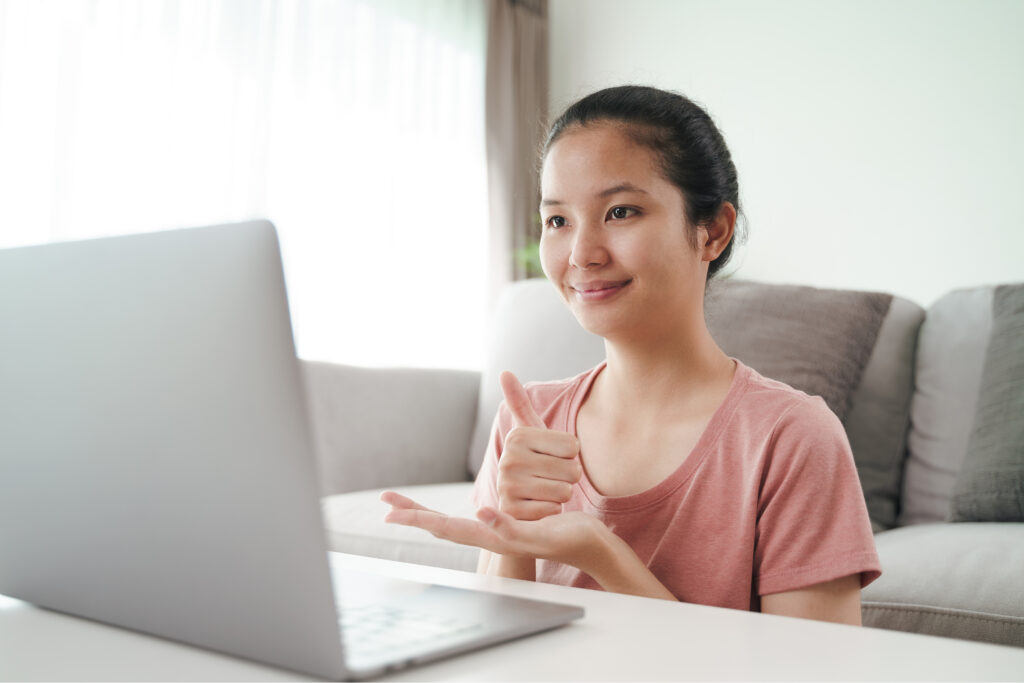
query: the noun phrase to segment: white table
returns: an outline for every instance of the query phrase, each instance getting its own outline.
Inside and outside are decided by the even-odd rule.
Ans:
[[[587,609],[586,617],[564,628],[395,674],[389,680],[781,680],[1024,680],[1024,649],[822,623],[474,575],[469,573],[339,554],[333,559],[342,566],[398,577],[581,605]],[[303,678],[293,673],[49,611],[0,596],[0,680],[295,680]]]

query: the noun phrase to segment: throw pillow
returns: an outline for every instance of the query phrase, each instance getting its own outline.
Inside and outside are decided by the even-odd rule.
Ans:
[[[1024,521],[1024,284],[997,286],[992,297],[992,329],[987,349],[973,425],[964,462],[955,482],[951,507],[952,521]]]
[[[727,280],[712,285],[705,306],[707,322],[713,337],[725,352],[737,358],[767,377],[781,381],[809,394],[821,396],[840,419],[845,420],[850,408],[852,394],[859,384],[892,300],[890,294],[824,289],[801,286],[765,284],[738,280]]]

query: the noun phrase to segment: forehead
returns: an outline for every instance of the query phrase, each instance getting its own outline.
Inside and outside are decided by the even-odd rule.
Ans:
[[[545,197],[598,192],[613,184],[629,183],[637,186],[668,185],[661,172],[656,154],[647,146],[637,143],[628,133],[623,125],[614,123],[596,123],[570,129],[561,135],[549,149],[544,159],[541,174],[541,190]]]

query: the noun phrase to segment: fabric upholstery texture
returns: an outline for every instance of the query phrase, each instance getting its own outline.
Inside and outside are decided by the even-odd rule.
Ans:
[[[882,576],[862,592],[862,608],[865,625],[1011,645],[1024,646],[1024,583],[1021,579],[1021,569],[1024,565],[1024,523],[939,523],[909,526],[876,534],[875,541],[883,568]]]
[[[479,372],[446,370],[362,368],[303,360],[302,365],[315,449],[317,453],[324,495],[392,485],[396,483],[421,484],[467,480],[465,456],[475,417]]]
[[[953,291],[931,304],[921,329],[916,357],[915,390],[911,405],[911,428],[908,440],[908,454],[904,472],[900,525],[948,521],[953,487],[965,456],[974,419],[985,357],[992,326],[991,303],[994,287],[979,287]]]
[[[766,284],[739,280],[727,280],[712,285],[705,303],[707,323],[713,337],[726,353],[743,361],[765,376],[781,381],[809,394],[821,396],[841,421],[845,421],[850,409],[853,393],[859,384],[892,300],[890,294],[822,289],[802,286]]]
[[[384,523],[383,518],[389,508],[378,499],[382,488],[324,497],[322,507],[329,550],[399,561],[475,572],[479,553],[477,549],[440,540],[420,529]],[[468,482],[396,487],[392,489],[417,501],[426,506],[452,516],[473,517],[476,511],[471,501],[472,483]]]
[[[951,515],[953,521],[1024,522],[1024,285],[1008,285],[995,288],[992,300],[992,330],[986,355],[976,412],[965,459],[954,486]]]
[[[996,644],[1024,646],[1019,634],[1023,624],[1017,619],[981,614],[968,610],[943,609],[926,606],[905,605],[898,603],[873,602],[862,605],[862,625],[869,627],[977,641]]]
[[[852,448],[872,523],[875,532],[894,527],[898,518],[907,440],[911,397],[913,393],[913,368],[919,330],[925,316],[924,309],[915,303],[899,297],[894,297],[888,314],[880,329],[875,347],[865,369],[860,383],[853,396],[852,406],[844,425]]]

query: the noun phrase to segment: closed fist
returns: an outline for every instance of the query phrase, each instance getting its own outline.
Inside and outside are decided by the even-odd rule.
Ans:
[[[562,504],[570,499],[573,485],[583,475],[579,457],[579,443],[576,437],[565,432],[548,429],[537,414],[524,388],[511,372],[503,372],[500,377],[500,384],[508,407],[516,424],[506,437],[503,451],[498,463],[497,485],[500,510],[518,520],[533,521],[562,512]]]

